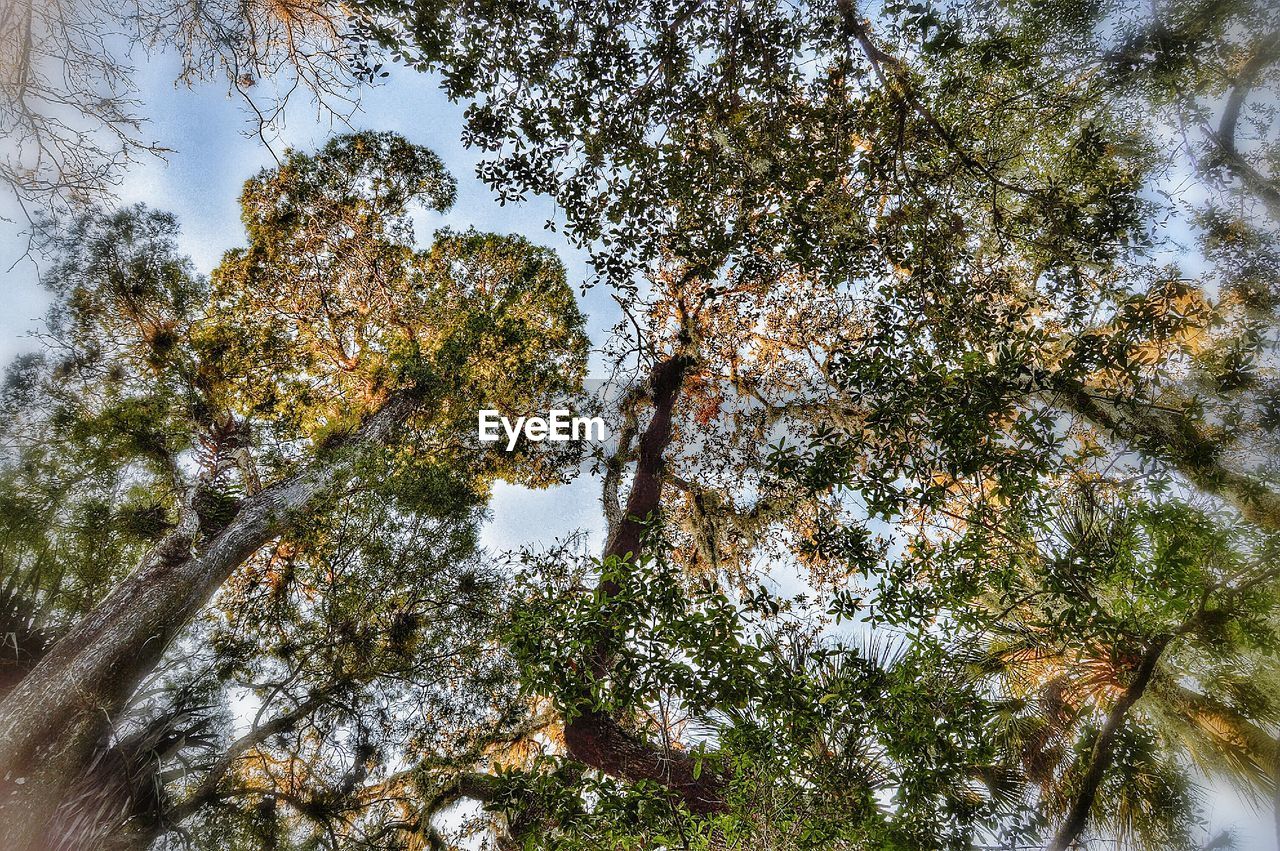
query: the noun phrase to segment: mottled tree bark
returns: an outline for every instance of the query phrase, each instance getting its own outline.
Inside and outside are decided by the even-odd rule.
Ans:
[[[406,393],[392,397],[354,433],[322,453],[320,458],[290,477],[245,500],[233,519],[221,530],[198,542],[184,532],[167,537],[131,574],[54,646],[0,703],[0,831],[6,851],[43,848],[43,832],[69,784],[85,774],[94,753],[138,685],[152,671],[173,639],[240,563],[284,530],[322,494],[350,475],[361,450],[381,443],[420,404],[414,395]]]
[[[664,454],[672,439],[675,412],[685,375],[690,365],[689,357],[676,353],[656,365],[650,378],[650,392],[653,410],[652,417],[640,438],[636,471],[633,476],[624,514],[607,543],[603,554],[605,558],[639,554],[646,522],[659,509],[663,485],[662,474]],[[608,595],[617,594],[618,588],[607,580],[600,588]]]

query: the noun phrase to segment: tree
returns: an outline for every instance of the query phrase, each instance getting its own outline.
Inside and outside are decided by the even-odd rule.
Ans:
[[[62,297],[53,325],[72,436],[92,445],[124,432],[115,462],[158,505],[161,530],[135,566],[113,565],[117,583],[51,645],[2,700],[6,835],[19,847],[40,841],[39,832],[73,780],[84,773],[114,719],[183,628],[237,568],[314,515],[320,497],[375,482],[400,510],[448,517],[480,504],[495,476],[527,481],[550,475],[555,460],[499,457],[475,440],[464,399],[525,410],[548,393],[572,391],[584,364],[582,321],[555,258],[519,239],[442,232],[430,250],[414,252],[406,207],[415,202],[447,206],[453,190],[436,157],[391,135],[363,134],[336,139],[314,157],[293,153],[284,168],[251,181],[244,197],[251,249],[230,255],[209,290],[172,251],[172,219],[138,210],[84,220],[63,245],[65,260],[49,278]],[[284,273],[304,266],[309,275],[292,279],[292,303],[258,316],[259,346],[228,347],[237,299],[283,286]],[[337,362],[325,347],[333,339],[301,332],[321,328],[350,340],[352,317],[373,313],[387,329],[395,315],[412,317],[398,338],[361,339]],[[299,383],[266,398],[254,395],[250,366],[266,360]],[[357,262],[383,286],[376,294],[358,290],[345,261]],[[306,199],[308,207],[291,207],[286,192],[264,198],[255,187],[272,181]],[[484,356],[500,343],[506,356],[498,371]]]
[[[1008,540],[1004,556],[982,557],[985,592],[951,613],[986,641],[981,649],[967,653],[979,679],[996,675],[1005,732],[1029,779],[1040,785],[1048,813],[1064,821],[1055,832],[1054,847],[1070,847],[1091,815],[1121,837],[1134,837],[1151,847],[1180,847],[1191,843],[1185,762],[1191,759],[1204,771],[1265,793],[1271,784],[1272,738],[1266,731],[1275,711],[1266,665],[1254,656],[1270,639],[1276,603],[1271,555],[1274,540],[1181,503],[1133,504],[1122,490],[1086,480],[1047,518],[1030,522],[1021,538]],[[912,569],[930,571],[938,584],[960,583],[977,567],[923,553]],[[1102,788],[1113,803],[1101,806]],[[970,552],[991,552],[988,544]]]
[[[625,386],[613,414],[618,443],[597,452],[608,532],[597,557],[527,550],[503,632],[532,721],[472,737],[504,750],[501,760],[470,752],[418,760],[412,792],[364,782],[371,755],[250,789],[262,811],[193,815],[193,824],[241,824],[247,844],[326,831],[328,845],[436,841],[433,818],[466,798],[499,815],[504,841],[566,847],[601,841],[681,845],[962,848],[988,837],[1069,845],[1100,828],[1152,843],[1188,841],[1190,758],[1257,775],[1260,738],[1273,722],[1272,665],[1256,653],[1273,632],[1277,588],[1269,564],[1276,514],[1273,377],[1276,270],[1268,161],[1274,146],[1269,106],[1252,97],[1275,72],[1274,14],[1261,4],[981,4],[960,9],[888,2],[868,21],[855,4],[416,3],[359,3],[364,35],[417,67],[440,71],[450,95],[471,101],[465,139],[492,154],[480,171],[504,201],[548,193],[628,314],[606,352]],[[475,328],[489,290],[433,286],[473,259],[540,281],[539,265],[485,237],[447,235],[422,255],[395,231],[403,194],[440,192],[432,162],[391,141],[354,138],[251,182],[245,197],[250,244],[216,271],[208,319],[145,321],[190,340],[196,357],[170,368],[226,430],[217,471],[246,493],[212,547],[239,529],[252,541],[191,582],[206,589],[284,529],[253,520],[256,505],[296,487],[299,506],[339,475],[352,481],[460,481],[465,498],[514,459],[526,481],[553,481],[555,459],[475,453],[461,437],[482,394],[526,400],[513,376],[532,371],[551,390],[565,385],[536,367],[570,325],[571,300],[557,288],[511,328]],[[1209,193],[1199,209],[1155,200],[1168,172],[1188,164]],[[899,636],[891,650],[816,639],[832,619]],[[773,570],[806,568],[813,598],[784,600],[760,587]],[[1167,216],[1198,240],[1202,274],[1176,268]],[[293,767],[322,750],[301,739],[271,757]],[[401,818],[360,797],[367,787],[417,813]],[[363,159],[395,163],[394,180],[370,178]],[[191,521],[201,530],[201,488],[188,488]],[[440,326],[420,327],[417,304],[429,305]],[[1106,497],[1086,511],[1062,494]],[[1141,778],[1143,795],[1110,793]],[[1077,528],[1086,515],[1114,536]]]
[[[493,154],[480,172],[506,201],[546,192],[564,209],[568,232],[592,250],[601,278],[630,291],[636,268],[647,269],[654,298],[650,427],[627,421],[623,436],[640,436],[634,489],[621,518],[671,513],[663,481],[688,494],[694,550],[705,555],[707,530],[735,536],[778,506],[766,499],[744,512],[731,491],[678,472],[671,420],[707,383],[742,388],[740,364],[765,337],[759,322],[804,326],[822,291],[847,305],[836,323],[804,338],[814,362],[806,389],[826,385],[828,404],[777,405],[778,419],[809,424],[808,447],[783,448],[773,457],[790,494],[820,499],[836,490],[853,493],[871,516],[897,524],[899,543],[958,558],[972,528],[1005,528],[1020,501],[1042,504],[1077,471],[1123,476],[1102,460],[1111,449],[1137,452],[1146,462],[1130,471],[1151,488],[1219,498],[1263,532],[1275,531],[1270,374],[1262,363],[1274,342],[1274,227],[1264,218],[1274,186],[1265,165],[1275,143],[1268,103],[1249,99],[1275,71],[1273,14],[1260,4],[983,5],[959,11],[923,4],[887,4],[872,22],[853,4],[579,5],[438,4],[425,7],[366,1],[367,34],[419,67],[439,71],[451,96],[472,101],[465,139]],[[1213,201],[1191,212],[1154,203],[1142,191],[1190,159]],[[1193,279],[1166,262],[1162,214],[1181,214],[1200,239],[1207,272]],[[774,315],[716,325],[710,305],[723,297],[728,315],[773,288],[780,293]],[[936,609],[911,596],[875,604],[917,630]],[[987,585],[934,588],[916,577],[947,611]],[[605,560],[636,540],[623,521],[614,526]],[[828,541],[857,531],[828,514],[822,524]],[[1069,845],[1086,825],[1075,812],[1056,842]],[[1133,701],[1143,692],[1154,664],[1135,668]],[[704,344],[723,328],[747,333],[721,347]],[[1196,131],[1186,146],[1163,129],[1173,124]],[[578,758],[599,769],[606,760],[584,745]],[[1216,121],[1205,103],[1219,93],[1227,98]],[[670,786],[688,798],[688,777],[672,775]],[[1063,446],[1068,425],[1082,445]],[[604,579],[597,593],[622,591]]]

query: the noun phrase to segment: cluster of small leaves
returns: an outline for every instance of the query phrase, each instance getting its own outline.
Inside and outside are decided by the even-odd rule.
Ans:
[[[619,594],[576,592],[565,584],[583,576],[564,573],[565,566],[557,566],[555,578],[537,570],[523,572],[517,582],[517,594],[523,601],[512,618],[506,642],[523,670],[522,686],[531,693],[551,695],[561,711],[571,717],[585,709],[615,712],[651,702],[663,694],[675,694],[689,711],[704,713],[714,706],[742,704],[763,674],[761,644],[744,641],[743,614],[723,593],[691,591],[672,565],[643,558],[636,563],[614,558],[591,564],[603,582],[617,583]],[[598,677],[586,661],[602,649],[613,657],[608,678]]]
[[[995,204],[1000,238],[1021,240],[1047,255],[1099,258],[1129,238],[1140,212],[1132,195],[1141,157],[1116,155],[1115,126],[1101,116],[1096,89],[1062,73],[1027,35],[1002,32],[1009,20],[992,7],[965,16],[936,3],[887,3],[878,9],[872,51],[861,50],[842,6],[831,2],[800,7],[778,2],[690,4],[672,7],[627,2],[522,4],[480,2],[416,4],[371,0],[358,5],[364,22],[357,32],[412,67],[441,72],[446,93],[469,103],[464,141],[492,154],[478,170],[505,203],[544,193],[555,199],[575,240],[592,248],[596,271],[614,283],[627,284],[633,270],[667,250],[695,265],[715,267],[726,259],[746,276],[768,276],[789,265],[842,278],[876,268],[887,257],[923,270],[930,243],[966,241],[966,209],[983,216]],[[915,104],[896,86],[897,67],[878,53],[906,56]],[[1017,102],[1012,95],[1034,83],[1037,98]],[[1086,103],[1094,119],[1080,122]]]
[[[729,779],[729,813],[691,827],[686,813],[661,797],[649,824],[612,816],[653,796],[653,790],[597,780],[570,782],[574,794],[565,793],[563,779],[521,777],[541,788],[514,796],[511,805],[547,800],[549,783],[566,818],[555,822],[565,835],[608,836],[642,843],[678,829],[693,837],[740,837],[797,848],[857,847],[867,841],[882,847],[965,848],[976,826],[988,823],[1011,788],[986,728],[991,715],[978,689],[969,689],[942,646],[923,642],[896,651],[825,644],[794,621],[776,618],[782,604],[735,604],[720,593],[690,590],[673,568],[657,560],[589,565],[621,590],[607,597],[581,590],[581,567],[530,555],[517,586],[520,596],[506,639],[520,667],[522,688],[552,697],[565,716],[596,709],[635,719],[642,727],[669,712],[708,732],[680,742],[692,752],[700,769]],[[612,663],[607,677],[600,677],[582,662],[607,647]]]

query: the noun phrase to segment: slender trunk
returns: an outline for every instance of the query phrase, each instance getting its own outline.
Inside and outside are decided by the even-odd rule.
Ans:
[[[1130,683],[1109,713],[1091,751],[1086,771],[1064,821],[1046,851],[1066,851],[1079,837],[1085,827],[1103,777],[1112,762],[1115,740],[1123,729],[1129,711],[1146,690],[1169,639],[1163,638],[1154,643],[1143,657]]]
[[[4,836],[6,851],[40,848],[41,832],[68,786],[84,773],[94,751],[139,684],[156,665],[174,637],[242,561],[281,532],[321,494],[351,473],[360,450],[386,441],[388,434],[420,404],[412,395],[395,396],[350,436],[300,472],[246,500],[231,522],[192,553],[192,540],[169,539],[62,638],[0,703],[0,836]]]
[[[171,824],[179,823],[218,798],[219,785],[235,764],[245,753],[260,745],[276,733],[289,730],[331,700],[338,687],[319,690],[293,708],[255,727],[230,744],[184,801],[170,809],[166,815]]]
[[[663,456],[672,439],[675,409],[690,362],[686,356],[678,354],[665,359],[654,368],[650,381],[653,415],[640,438],[637,464],[624,514],[606,545],[603,556],[622,558],[630,554],[638,556],[646,523],[661,505]],[[608,596],[617,593],[617,586],[606,581],[601,587]]]

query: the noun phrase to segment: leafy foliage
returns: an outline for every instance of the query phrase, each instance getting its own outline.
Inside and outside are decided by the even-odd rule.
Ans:
[[[600,353],[625,387],[610,409],[617,441],[595,450],[607,527],[599,554],[533,544],[503,564],[474,552],[479,511],[495,478],[541,486],[565,480],[573,454],[523,446],[508,456],[474,440],[477,407],[518,414],[577,389],[586,365],[582,320],[555,257],[521,239],[442,231],[425,250],[414,244],[409,207],[446,208],[455,190],[435,157],[391,135],[356,133],[250,180],[242,198],[249,241],[203,281],[172,250],[173,221],[141,210],[84,222],[63,239],[52,340],[62,359],[15,364],[8,387],[16,449],[4,480],[17,518],[2,543],[55,630],[71,625],[124,571],[180,531],[193,552],[303,470],[335,469],[331,504],[310,504],[234,565],[188,640],[207,642],[207,666],[187,678],[218,704],[242,688],[264,709],[245,742],[231,739],[222,709],[212,759],[168,787],[160,809],[210,847],[442,847],[474,827],[502,847],[968,848],[980,843],[1041,843],[1060,851],[1102,834],[1139,848],[1196,847],[1198,780],[1225,776],[1256,800],[1275,793],[1278,493],[1275,450],[1275,108],[1257,96],[1280,68],[1274,11],[1259,3],[881,3],[871,20],[854,3],[360,2],[359,34],[469,102],[464,139],[487,154],[479,172],[505,203],[548,194],[627,314]],[[343,446],[406,398],[413,408],[348,467]],[[1173,179],[1195,181],[1203,202],[1178,197]]]

